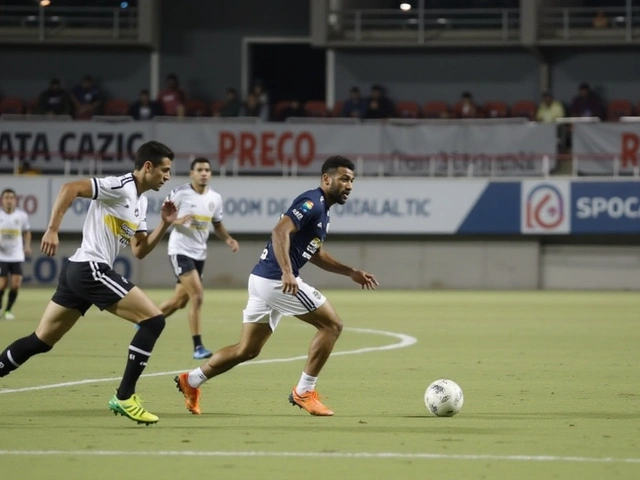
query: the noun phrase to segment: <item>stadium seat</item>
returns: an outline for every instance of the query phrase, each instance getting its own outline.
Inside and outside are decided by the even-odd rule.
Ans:
[[[282,101],[277,101],[273,109],[272,115],[272,119],[276,120],[278,121],[282,119],[283,111],[291,104],[291,100],[286,100]]]
[[[344,106],[344,102],[340,101],[336,102],[335,103],[331,113],[333,117],[341,117],[342,115],[342,111]]]
[[[487,101],[482,105],[482,109],[485,117],[490,118],[503,118],[509,116],[508,108],[507,104],[503,101],[497,100]]]
[[[0,114],[24,114],[24,103],[22,99],[18,98],[11,97],[7,97],[0,100]]]
[[[631,116],[633,113],[633,108],[631,102],[628,100],[619,99],[617,100],[612,100],[608,103],[607,112],[607,121],[617,121],[623,116]]]
[[[39,109],[39,99],[37,98],[31,98],[27,103],[26,113],[29,114],[37,114]]]
[[[443,101],[432,101],[425,104],[422,111],[424,118],[441,118],[448,113],[450,109],[448,104]]]
[[[411,101],[398,101],[395,105],[395,116],[399,118],[418,118],[420,115],[420,109],[419,105],[415,102]]]
[[[219,113],[223,106],[224,102],[225,101],[219,100],[211,102],[211,114],[214,116]]]
[[[185,106],[186,116],[195,117],[201,117],[208,116],[209,113],[207,105],[204,101],[195,99],[190,99],[186,101]]]
[[[306,101],[303,107],[306,113],[310,117],[326,117],[330,114],[327,109],[325,101]]]
[[[535,102],[530,100],[521,100],[513,103],[511,109],[511,116],[519,118],[527,118],[530,120],[534,120],[536,116],[537,110],[537,106]]]
[[[105,102],[104,111],[104,115],[111,116],[125,116],[129,114],[129,102],[123,99],[110,99]]]

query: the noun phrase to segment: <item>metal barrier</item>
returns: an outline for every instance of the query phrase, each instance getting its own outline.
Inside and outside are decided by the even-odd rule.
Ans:
[[[622,39],[626,41],[632,41],[637,35],[636,30],[640,28],[640,7],[634,6],[628,1],[626,6],[612,7],[607,6],[591,8],[583,7],[546,7],[541,8],[540,39],[582,39],[586,37],[597,39]]]
[[[35,2],[32,6],[0,6],[0,38],[5,37],[43,40],[62,37],[77,39],[90,38],[132,39],[138,36],[138,9],[131,7],[124,9],[117,7],[83,7],[55,6],[55,2],[47,7],[38,6]]]
[[[361,9],[330,11],[327,17],[329,40],[345,40],[365,43],[369,41],[390,41],[395,40],[412,41],[421,44],[433,37],[441,38],[461,33],[468,39],[474,36],[485,39],[504,41],[519,39],[520,17],[520,9],[514,8],[426,9],[420,1],[418,8],[403,11],[399,9]]]

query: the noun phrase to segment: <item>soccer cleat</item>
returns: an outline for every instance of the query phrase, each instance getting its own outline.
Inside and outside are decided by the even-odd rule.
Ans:
[[[188,373],[182,373],[174,378],[178,390],[184,395],[186,408],[194,415],[200,415],[201,411],[199,403],[201,394],[200,389],[191,387],[188,382]]]
[[[300,408],[305,410],[312,415],[317,416],[333,416],[334,412],[323,404],[320,402],[320,396],[317,391],[313,390],[302,394],[297,394],[295,386],[289,396],[289,402],[294,406],[299,406]]]
[[[15,320],[15,315],[13,314],[9,311],[5,311],[4,314],[4,318],[7,320]]]
[[[115,395],[108,401],[109,409],[116,415],[120,414],[120,415],[125,416],[139,424],[150,425],[158,422],[158,417],[155,415],[147,411],[142,407],[140,398],[137,394],[133,394],[129,399],[121,400]]]
[[[193,358],[199,360],[210,358],[213,354],[214,353],[208,350],[203,346],[201,345],[197,347],[196,347],[193,354]]]

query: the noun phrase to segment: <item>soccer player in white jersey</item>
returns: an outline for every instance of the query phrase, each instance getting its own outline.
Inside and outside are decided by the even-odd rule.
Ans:
[[[139,326],[128,348],[126,366],[120,385],[108,404],[110,410],[141,424],[152,424],[158,422],[158,417],[144,409],[136,392],[136,384],[149,360],[153,348],[165,325],[165,320],[160,309],[141,289],[113,270],[113,263],[121,247],[130,245],[135,256],[142,259],[154,248],[177,217],[177,210],[172,202],[166,200],[161,209],[161,223],[148,235],[146,221],[147,199],[143,192],[158,189],[169,180],[174,153],[162,143],[152,141],[144,144],[137,150],[134,171],[121,176],[84,179],[64,184],[59,192],[53,207],[48,227],[42,239],[41,251],[50,257],[56,254],[59,244],[58,232],[65,213],[77,197],[92,199],[84,224],[81,245],[71,257],[63,262],[56,290],[45,310],[35,332],[12,343],[0,355],[0,377],[4,377],[21,366],[34,355],[48,352],[74,325],[93,304]]]
[[[27,213],[17,207],[17,198],[16,193],[13,189],[7,188],[1,192],[0,227],[0,317],[9,320],[14,320],[15,316],[12,312],[12,308],[15,303],[22,281],[22,264],[25,260],[25,255],[31,255],[31,234],[29,221]],[[2,306],[5,289],[9,284],[10,275],[10,286],[7,306],[3,313]]]
[[[201,314],[204,293],[201,278],[207,254],[207,243],[212,223],[215,235],[229,246],[233,252],[238,251],[239,244],[227,231],[222,222],[223,216],[223,201],[220,194],[208,186],[211,176],[211,168],[209,160],[203,157],[193,159],[190,168],[190,182],[179,186],[170,193],[169,198],[178,208],[178,217],[169,238],[168,251],[171,264],[178,281],[172,297],[159,306],[166,318],[177,310],[183,308],[189,303],[188,319],[194,347],[193,359],[211,358],[212,352],[204,347],[201,336]],[[182,220],[189,217],[187,223]]]
[[[335,413],[322,403],[315,388],[318,376],[330,355],[343,327],[341,319],[325,296],[300,278],[299,270],[308,262],[330,272],[347,276],[364,288],[375,289],[378,283],[373,275],[341,263],[327,253],[323,245],[329,226],[329,210],[332,205],[345,203],[353,187],[354,165],[349,159],[339,156],[332,156],[323,163],[320,187],[302,193],[295,199],[276,225],[269,240],[249,278],[248,285],[249,298],[243,313],[243,323],[240,341],[236,344],[220,349],[199,368],[174,378],[178,388],[183,393],[187,409],[196,415],[200,413],[200,386],[206,381],[229,370],[235,366],[256,357],[275,330],[282,316],[293,316],[315,327],[317,331],[310,345],[307,360],[298,384],[294,386],[289,396],[289,402],[316,416],[330,416]]]

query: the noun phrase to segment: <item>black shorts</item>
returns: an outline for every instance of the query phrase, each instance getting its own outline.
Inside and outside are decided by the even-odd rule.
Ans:
[[[66,308],[79,310],[83,316],[89,308],[94,305],[103,310],[121,300],[135,285],[116,272],[108,264],[93,262],[73,262],[66,259],[62,265],[57,288],[52,298],[55,303]]]
[[[190,257],[183,255],[177,254],[179,255],[170,255],[169,259],[175,275],[178,279],[178,283],[181,275],[183,275],[193,270],[197,271],[200,278],[202,278],[202,274],[205,262],[204,260],[196,260]]]
[[[23,275],[22,268],[22,262],[0,262],[0,277],[8,277],[8,275]]]

